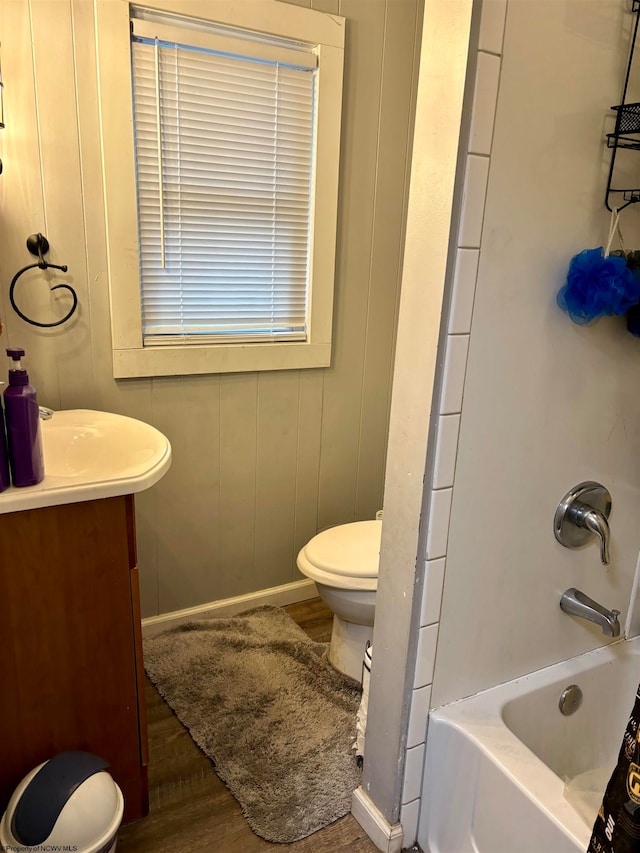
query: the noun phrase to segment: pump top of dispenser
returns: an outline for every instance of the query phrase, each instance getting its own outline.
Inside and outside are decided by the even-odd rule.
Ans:
[[[27,371],[21,367],[21,359],[25,354],[25,350],[21,348],[7,348],[5,353],[12,359],[14,363],[9,371],[9,386],[23,386],[29,384],[29,377]]]

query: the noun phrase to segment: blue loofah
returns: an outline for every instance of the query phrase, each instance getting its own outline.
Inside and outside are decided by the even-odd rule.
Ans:
[[[631,307],[640,301],[640,278],[634,275],[627,265],[625,257],[614,255],[604,256],[603,247],[583,251],[572,258],[567,276],[567,281],[558,293],[557,302],[562,309],[568,312],[574,322],[581,325],[587,325],[599,317],[625,314]]]

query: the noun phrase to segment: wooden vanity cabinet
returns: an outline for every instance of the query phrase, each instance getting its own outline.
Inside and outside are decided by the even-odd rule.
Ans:
[[[148,813],[147,765],[148,761],[133,496],[129,495],[0,515],[0,768],[0,806],[3,812],[16,785],[33,767],[64,750],[87,750],[109,761],[109,771],[123,791],[125,800],[125,822]]]

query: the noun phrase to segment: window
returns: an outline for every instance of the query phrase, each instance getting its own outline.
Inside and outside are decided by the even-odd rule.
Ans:
[[[325,366],[330,362],[344,20],[272,0],[246,0],[230,13],[229,4],[215,0],[180,3],[180,17],[171,13],[171,0],[154,0],[154,11],[128,5],[124,0],[98,0],[97,28],[101,119],[115,377],[123,377]]]

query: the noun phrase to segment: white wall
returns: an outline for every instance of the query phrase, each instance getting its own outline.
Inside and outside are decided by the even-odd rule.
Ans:
[[[300,577],[294,564],[297,551],[317,530],[329,525],[372,516],[381,505],[404,227],[421,4],[420,0],[294,0],[300,5],[346,16],[347,32],[333,361],[329,369],[114,381],[111,372],[110,328],[95,67],[93,4],[90,0],[0,0],[0,24],[6,127],[0,134],[0,155],[5,163],[0,183],[0,315],[6,327],[0,346],[23,345],[40,401],[55,408],[102,408],[141,418],[165,432],[174,447],[172,470],[157,486],[137,499],[138,554],[144,616],[175,610],[290,582]],[[81,305],[76,319],[56,331],[37,330],[21,321],[9,308],[7,287],[16,270],[33,260],[24,247],[27,235],[42,230],[52,245],[49,261],[66,264]],[[15,296],[39,320],[62,316],[64,307],[48,294],[55,279],[36,272],[24,277]]]
[[[367,743],[362,786],[354,798],[355,815],[370,814],[368,802],[372,801],[390,825],[397,823],[402,789],[409,699],[414,680],[415,636],[420,616],[419,594],[424,560],[425,534],[421,519],[424,498],[425,465],[431,442],[429,422],[437,363],[439,329],[447,271],[449,238],[455,213],[453,204],[461,135],[464,139],[468,122],[464,117],[463,105],[472,95],[467,69],[471,27],[478,28],[471,0],[428,0],[425,4],[406,242],[392,401],[388,460],[385,485],[384,516],[373,644],[375,652],[370,691]],[[421,713],[422,725],[411,720],[410,729],[423,729],[419,740],[424,748],[426,708]]]

